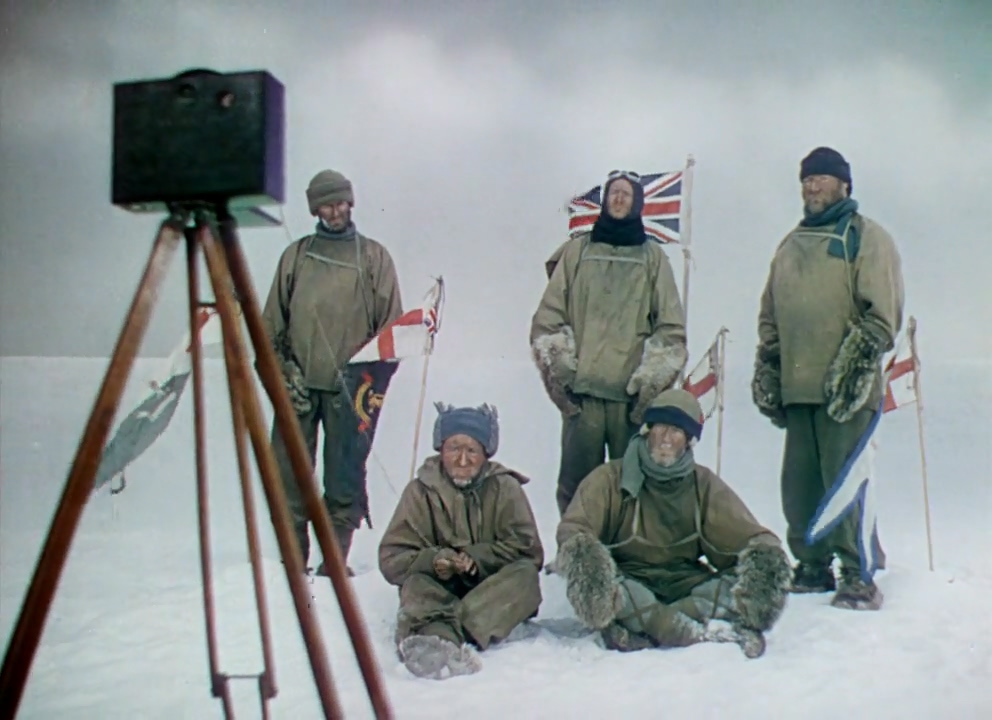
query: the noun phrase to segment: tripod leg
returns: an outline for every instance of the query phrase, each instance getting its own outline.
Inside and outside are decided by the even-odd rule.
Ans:
[[[295,538],[284,489],[280,481],[274,453],[264,426],[257,391],[250,374],[245,348],[236,319],[230,285],[231,277],[222,248],[216,241],[211,226],[200,220],[197,230],[198,241],[204,250],[222,324],[224,346],[235,362],[231,369],[231,377],[234,381],[234,391],[241,400],[244,415],[256,453],[261,477],[284,566],[318,691],[326,718],[343,717],[334,686],[316,615],[310,607],[310,598],[303,567],[303,558]]]
[[[285,441],[296,479],[313,522],[329,573],[356,655],[377,718],[392,718],[392,713],[368,633],[342,559],[327,511],[321,500],[313,480],[313,469],[286,389],[282,381],[274,351],[266,335],[249,270],[232,220],[225,220],[220,227],[235,290],[241,302],[243,313],[256,355],[262,381],[273,404],[277,423]]]
[[[71,544],[90,493],[110,428],[148,325],[162,282],[181,236],[183,219],[171,217],[161,224],[144,271],[131,304],[67,479],[36,568],[10,639],[0,675],[0,718],[5,720],[15,716]]]
[[[258,614],[264,669],[258,683],[263,705],[263,712],[266,718],[268,712],[266,702],[278,694],[271,642],[271,635],[261,556],[261,546],[256,519],[256,506],[250,477],[248,447],[245,440],[249,435],[241,398],[236,390],[238,386],[234,371],[237,361],[225,341],[224,351],[239,472],[242,494],[250,561],[252,570],[255,597]],[[223,328],[224,334],[233,333],[233,329]]]
[[[198,249],[195,231],[191,228],[186,231],[189,320],[191,344],[190,348],[194,414],[194,433],[201,576],[206,631],[211,693],[214,698],[221,698],[225,719],[233,720],[233,711],[225,678],[219,668],[216,615],[211,553],[209,499],[206,453],[206,443],[202,351],[197,318],[199,311],[199,281],[197,267]]]

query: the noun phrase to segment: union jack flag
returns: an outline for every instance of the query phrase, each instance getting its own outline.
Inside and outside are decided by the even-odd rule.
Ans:
[[[640,176],[640,183],[644,190],[644,203],[642,218],[646,233],[649,237],[662,244],[677,244],[681,242],[680,221],[682,202],[682,188],[684,171],[654,173]],[[569,235],[573,236],[591,229],[602,209],[601,185],[598,185],[584,194],[573,198],[568,207],[569,219]]]

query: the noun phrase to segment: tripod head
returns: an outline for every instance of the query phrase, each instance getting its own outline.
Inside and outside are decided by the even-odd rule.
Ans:
[[[133,213],[148,213],[208,210],[220,217],[229,216],[244,227],[275,227],[282,223],[263,210],[262,206],[282,204],[285,199],[285,122],[283,85],[266,71],[247,71],[226,74],[198,67],[169,78],[115,83],[114,88],[112,180],[112,204]]]

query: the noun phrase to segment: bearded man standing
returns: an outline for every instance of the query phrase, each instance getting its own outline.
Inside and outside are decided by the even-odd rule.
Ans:
[[[548,395],[562,414],[561,454],[556,497],[560,513],[564,513],[580,482],[607,458],[620,458],[641,422],[645,408],[662,391],[673,385],[687,360],[685,318],[670,262],[659,244],[647,241],[642,220],[643,188],[636,173],[611,172],[603,188],[603,209],[591,230],[566,241],[547,262],[549,281],[532,320],[530,339],[532,354]]]
[[[369,515],[365,468],[374,437],[375,423],[360,424],[355,407],[360,402],[370,414],[382,403],[367,403],[348,364],[354,353],[403,313],[398,277],[391,254],[381,243],[358,232],[352,217],[354,194],[352,183],[340,172],[325,169],[313,177],[306,191],[310,212],[317,218],[315,232],[293,242],[282,252],[263,311],[263,323],[282,366],[284,379],[296,412],[312,464],[316,458],[318,427],[323,426],[323,497],[343,558],[347,560],[354,532]],[[308,517],[281,434],[274,423],[271,438],[305,566],[310,552]],[[396,365],[384,363],[376,395],[384,395]],[[327,574],[322,561],[317,574]]]
[[[566,594],[579,620],[600,632],[608,648],[622,651],[683,647],[706,641],[738,643],[747,657],[755,658],[765,653],[765,633],[777,622],[786,604],[790,568],[788,558],[777,536],[757,521],[741,499],[718,475],[695,461],[692,448],[702,433],[703,413],[696,399],[684,389],[671,389],[658,396],[645,413],[642,430],[629,443],[623,458],[601,465],[583,481],[558,526],[556,569],[566,579]]]
[[[809,547],[804,535],[819,505],[864,434],[883,397],[881,358],[892,348],[903,323],[904,290],[900,256],[891,235],[875,221],[861,214],[852,196],[851,167],[839,152],[819,146],[800,162],[804,217],[776,249],[760,302],[757,349],[751,395],[759,411],[787,433],[780,481],[789,548],[798,562],[794,570],[793,592],[836,592],[831,603],[840,608],[878,610],[884,598],[874,581],[861,575],[855,514],[850,512],[827,538]],[[835,557],[840,561],[839,584],[831,568]]]
[[[477,672],[482,666],[474,648],[484,649],[506,638],[514,628],[537,614],[542,598],[538,576],[545,557],[532,509],[522,487],[529,479],[493,460],[500,439],[496,409],[486,405],[475,408],[455,408],[438,403],[432,443],[438,454],[427,459],[404,490],[379,546],[379,567],[386,581],[399,587],[399,610],[395,637],[400,657],[408,669],[419,677],[438,679]]]

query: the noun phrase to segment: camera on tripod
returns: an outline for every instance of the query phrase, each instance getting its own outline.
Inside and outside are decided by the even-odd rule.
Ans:
[[[205,69],[191,69],[170,78],[118,83],[114,84],[112,186],[112,204],[135,213],[169,212],[170,207],[208,205],[226,209],[241,226],[277,226],[282,224],[263,210],[262,206],[283,204],[285,188],[284,165],[285,122],[283,85],[266,71],[248,71],[225,74]]]

